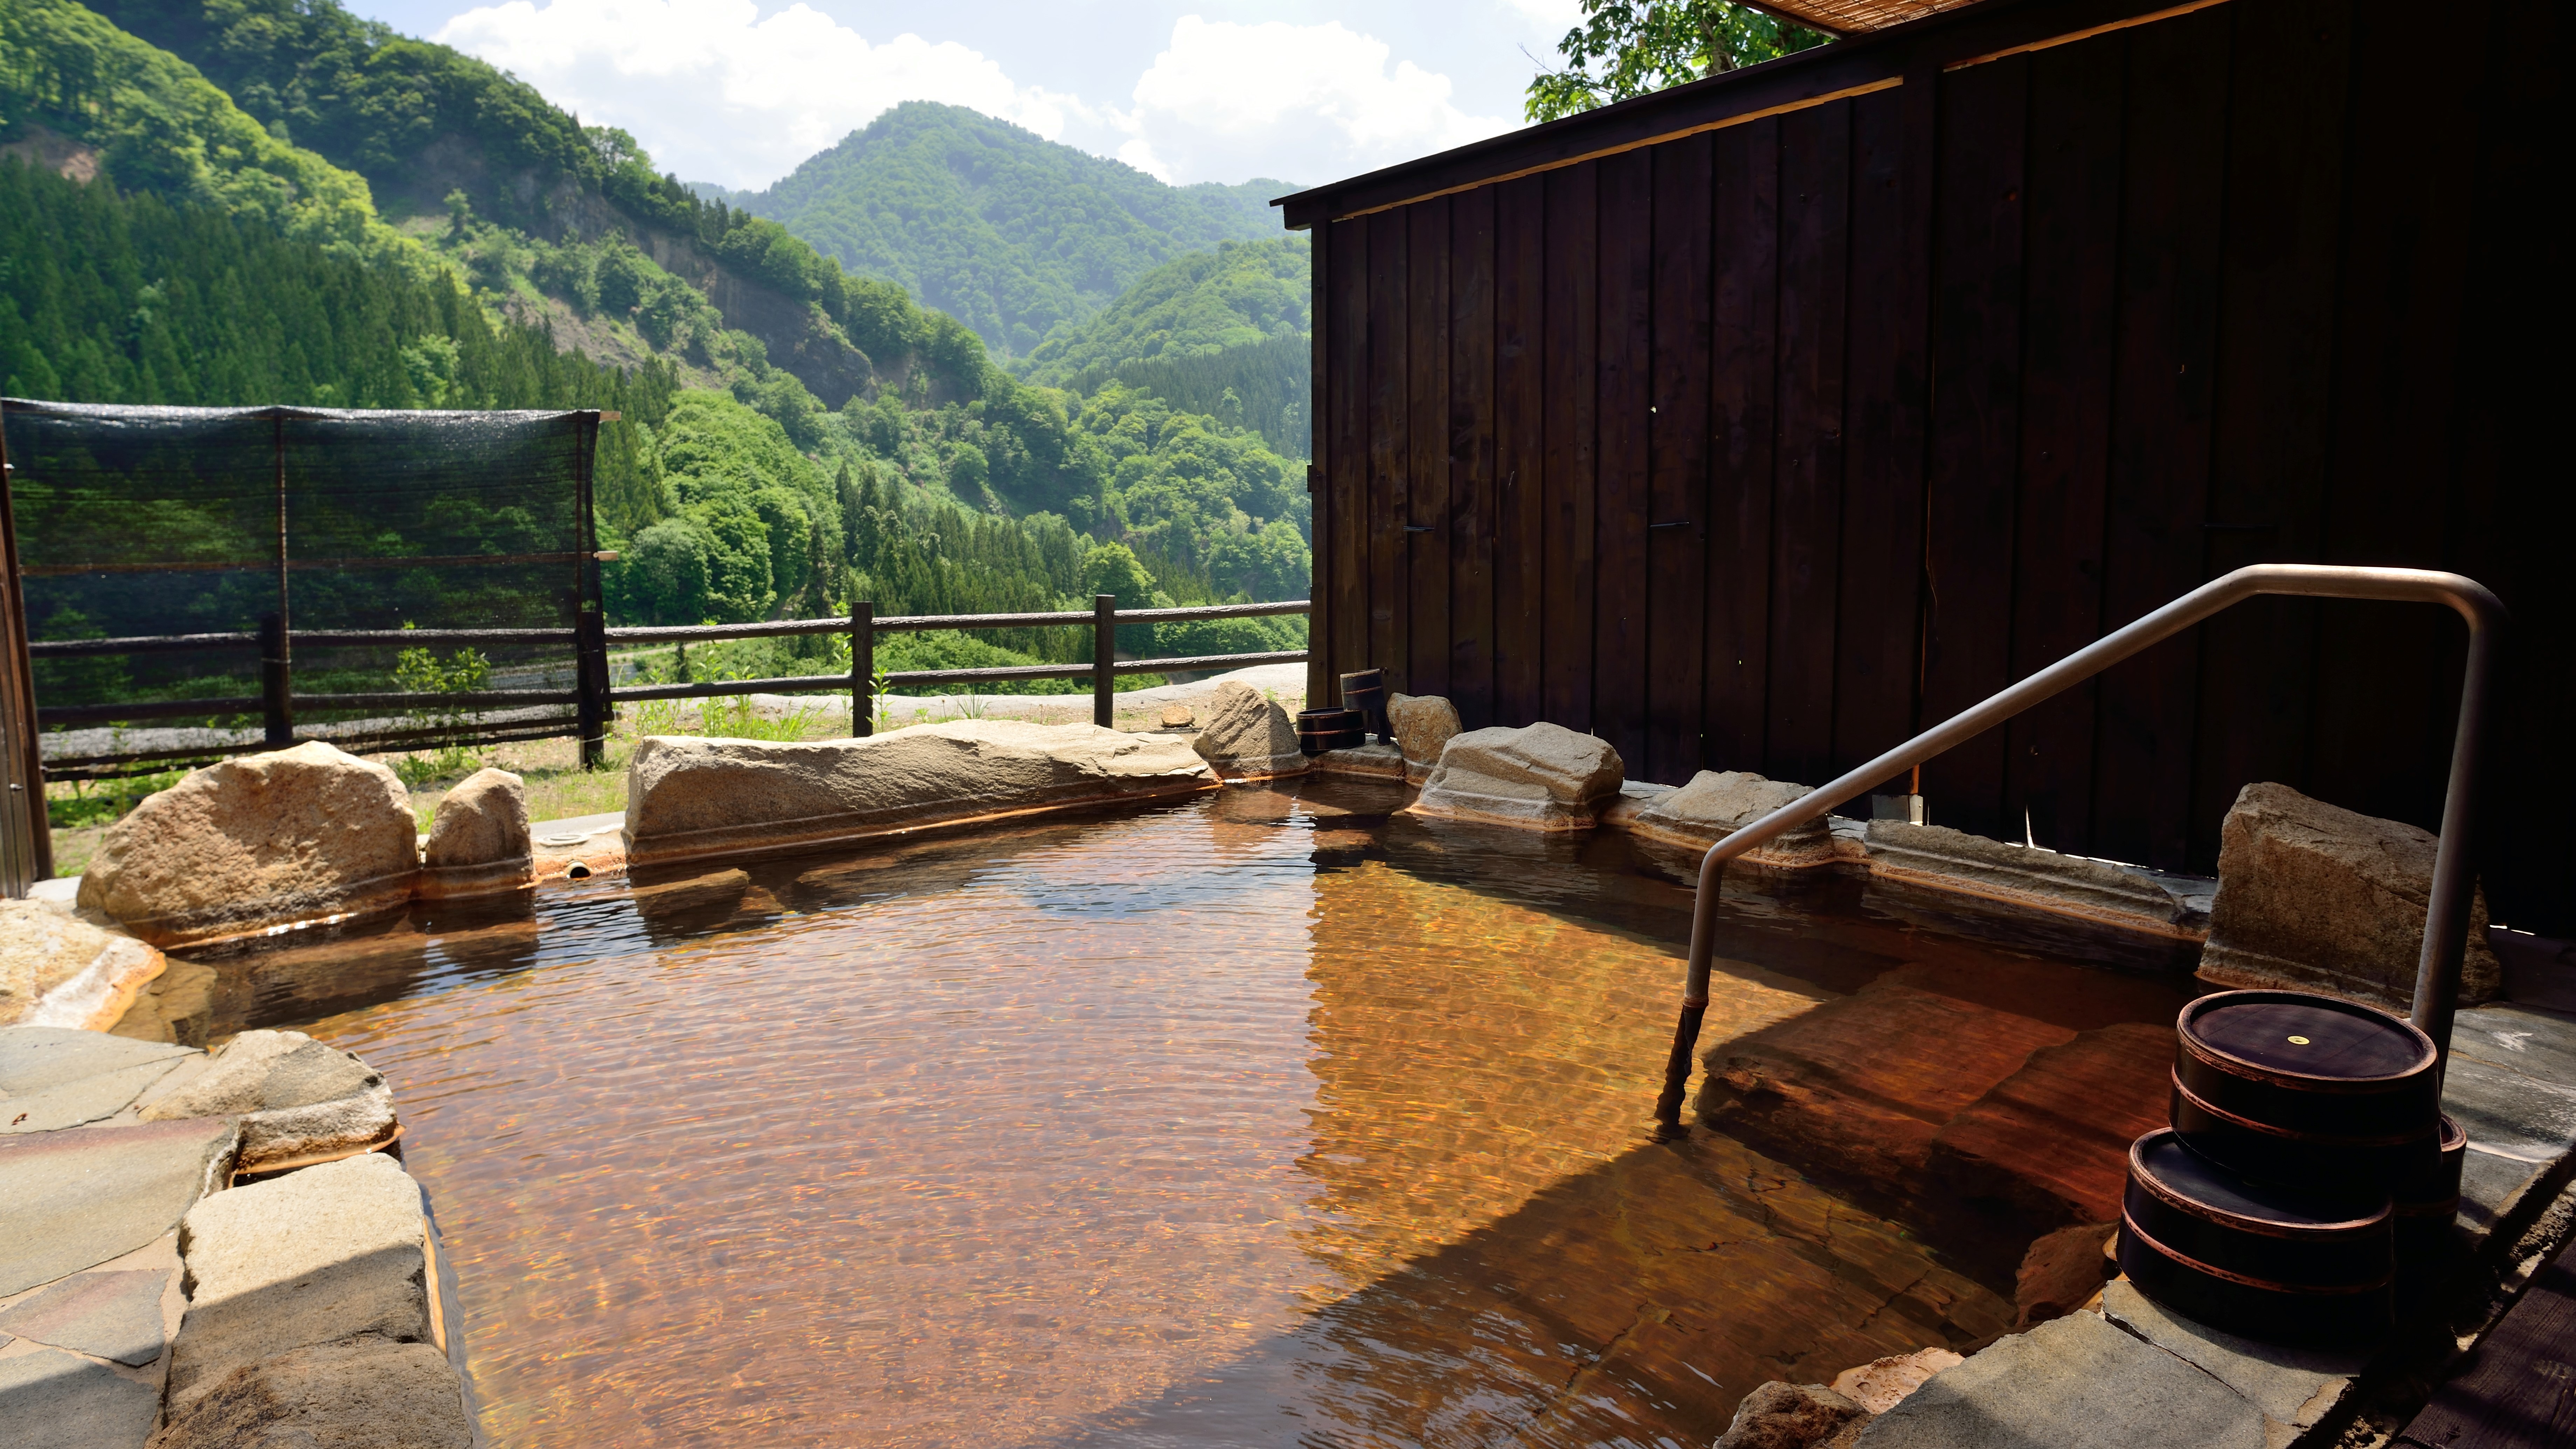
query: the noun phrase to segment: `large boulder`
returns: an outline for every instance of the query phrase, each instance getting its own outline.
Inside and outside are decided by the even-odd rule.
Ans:
[[[2370,1000],[2402,1009],[2412,1001],[2438,838],[2422,829],[2332,806],[2279,784],[2257,783],[2244,787],[2222,825],[2218,891],[2198,972],[2203,980],[2227,987],[2293,987]],[[2459,1001],[2470,1005],[2496,996],[2501,968],[2486,940],[2484,895],[2473,894]]]
[[[1243,684],[1230,681],[1220,686],[1205,707],[1192,748],[1224,779],[1245,779],[1303,773],[1310,761],[1300,751],[1294,723],[1281,705]]]
[[[148,1103],[139,1114],[146,1122],[218,1116],[239,1116],[242,1136],[237,1171],[252,1172],[301,1161],[361,1152],[391,1140],[398,1126],[391,1091],[381,1075],[355,1056],[295,1031],[253,1030],[237,1035],[186,1081]]]
[[[1459,734],[1449,741],[1418,799],[1408,809],[1417,814],[1551,831],[1590,830],[1602,805],[1618,796],[1625,772],[1620,756],[1605,740],[1543,721],[1523,728],[1494,727]]]
[[[1010,720],[966,720],[911,727],[862,739],[798,742],[648,737],[636,749],[630,769],[624,840],[630,865],[718,854],[784,849],[857,840],[984,818],[1177,795],[1214,787],[1220,778],[1187,744],[1174,736],[1126,733],[1085,724],[1049,726]]]
[[[1703,852],[1726,835],[1811,792],[1813,787],[1739,771],[1717,772],[1702,770],[1689,783],[1625,817],[1626,828],[1641,838]],[[1775,838],[1739,859],[1755,864],[1793,867],[1817,864],[1832,858],[1833,846],[1829,827],[1821,817]]]
[[[105,929],[30,900],[0,900],[0,1027],[19,1025],[103,1029],[119,1019],[143,989],[167,968],[162,952],[122,931]]]
[[[302,1351],[333,1345],[434,1344],[427,1231],[419,1186],[396,1163],[381,1154],[367,1154],[209,1196],[187,1211],[179,1236],[188,1306],[171,1354],[166,1397],[172,1426],[185,1422],[206,1400]],[[351,1429],[318,1428],[312,1442],[349,1442]],[[365,1414],[365,1394],[333,1398],[345,1413]],[[449,1392],[461,1392],[451,1370],[441,1381]],[[268,1442],[248,1436],[227,1442]]]
[[[276,926],[399,907],[410,898],[418,866],[417,826],[404,788],[391,770],[318,742],[232,760],[193,771],[175,787],[149,797],[108,829],[80,885],[79,906],[103,912],[143,940],[163,948]]]
[[[487,767],[461,781],[440,799],[423,855],[423,869],[415,890],[423,898],[448,898],[524,888],[534,884],[534,870],[524,783],[520,775]]]
[[[1449,700],[1436,696],[1414,696],[1398,693],[1390,694],[1386,710],[1390,732],[1403,758],[1406,782],[1419,785],[1428,779],[1449,740],[1461,733],[1462,725],[1458,712]]]

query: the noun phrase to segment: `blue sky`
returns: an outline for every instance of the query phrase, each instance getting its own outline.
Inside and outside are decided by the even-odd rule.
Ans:
[[[762,187],[899,100],[922,98],[964,104],[1180,183],[1274,177],[1310,185],[1442,149],[1519,125],[1521,89],[1577,14],[1577,0],[1462,0],[1446,5],[1136,0],[953,0],[933,5],[864,0],[485,0],[352,0],[351,9],[495,61],[591,122],[623,126],[683,179]]]

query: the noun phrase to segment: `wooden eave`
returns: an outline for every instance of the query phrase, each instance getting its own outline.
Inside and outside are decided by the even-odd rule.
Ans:
[[[1378,211],[1904,84],[1908,74],[1930,74],[2039,49],[2220,4],[2219,0],[1969,0],[1950,9],[1753,66],[1277,198],[1290,231]],[[1763,8],[1788,15],[1794,8],[1766,3]]]

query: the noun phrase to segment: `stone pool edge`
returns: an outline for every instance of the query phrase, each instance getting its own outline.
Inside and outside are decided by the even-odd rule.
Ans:
[[[260,1136],[341,1102],[242,1112],[239,1101],[334,1090],[377,1077],[360,1061],[297,1033],[247,1033],[216,1053],[61,1027],[0,1028],[0,1070],[15,1104],[49,1117],[48,1129],[0,1134],[0,1372],[0,1400],[27,1394],[49,1418],[103,1449],[251,1442],[273,1431],[415,1449],[466,1449],[477,1437],[457,1306],[425,1189],[402,1168],[393,1139],[284,1160],[254,1158]],[[337,1065],[338,1079],[318,1077],[309,1058]]]

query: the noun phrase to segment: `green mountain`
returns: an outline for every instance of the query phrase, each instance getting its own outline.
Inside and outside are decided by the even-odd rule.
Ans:
[[[382,223],[365,180],[272,135],[189,65],[111,26],[94,12],[66,0],[15,0],[0,9],[0,149],[83,179],[104,173],[121,185],[261,220],[285,236],[322,244],[344,255],[396,261],[421,274],[435,268],[426,250]]]
[[[491,320],[447,274],[420,274],[396,261],[350,255],[341,243],[284,235],[269,218],[118,193],[106,179],[83,183],[13,159],[0,161],[0,384],[10,395],[78,401],[192,405],[282,403],[345,407],[546,408],[595,407],[619,411],[626,421],[602,430],[595,477],[603,515],[648,511],[661,490],[651,435],[671,407],[677,381],[666,366],[614,369],[564,351],[544,329]],[[40,539],[66,520],[48,501],[41,479],[26,479],[17,499],[22,537]],[[78,634],[83,621],[41,612],[31,623],[38,638]],[[56,663],[40,666],[40,687],[75,687],[83,671]],[[202,543],[207,520],[163,518],[190,545]]]
[[[1276,451],[1301,458],[1309,452],[1311,255],[1304,237],[1288,237],[1250,243],[1223,243],[1213,251],[1193,253],[1157,267],[1094,319],[1058,328],[1017,370],[1028,380],[1089,395],[1113,379],[1189,411],[1259,432]]]
[[[353,19],[332,0],[101,0],[108,8],[207,61],[215,79],[71,0],[0,3],[0,149],[20,213],[0,255],[0,378],[12,391],[84,401],[442,406],[607,406],[627,414],[603,439],[600,521],[606,543],[627,553],[607,578],[615,616],[665,623],[834,613],[859,596],[891,610],[1023,609],[1084,594],[1088,570],[1129,598],[1286,597],[1305,588],[1307,500],[1293,467],[1244,426],[1109,382],[1088,398],[1022,382],[991,363],[977,334],[886,280],[852,276],[771,221],[693,195],[618,132],[583,128],[492,67]],[[1191,651],[1273,647],[1297,625],[1267,624],[1238,644],[1192,638]]]
[[[1094,318],[1058,329],[1013,370],[1027,380],[1052,387],[1074,385],[1083,374],[1141,360],[1207,354],[1310,331],[1311,251],[1304,236],[1289,236],[1244,243],[1224,243],[1212,250],[1191,253],[1155,267]]]
[[[756,215],[774,219],[854,272],[899,282],[929,305],[962,320],[992,347],[1008,354],[1027,354],[1061,324],[1088,319],[1166,260],[1225,241],[1276,239],[1280,225],[1267,200],[1294,187],[1274,180],[1172,187],[1121,163],[1096,157],[962,107],[915,101],[895,106],[760,194],[721,193]]]
[[[730,385],[749,396],[782,391],[772,372],[785,372],[827,408],[884,380],[903,386],[919,371],[947,395],[970,389],[981,362],[949,322],[924,314],[899,287],[850,276],[774,223],[699,198],[673,178],[655,173],[649,157],[621,130],[585,127],[531,88],[482,61],[351,15],[334,0],[100,0],[92,9],[138,39],[193,64],[275,143],[299,145],[365,179],[388,222],[459,265],[488,305],[528,321],[544,320],[597,355],[627,361],[661,354],[695,382]],[[39,10],[78,11],[65,0],[11,0]]]

